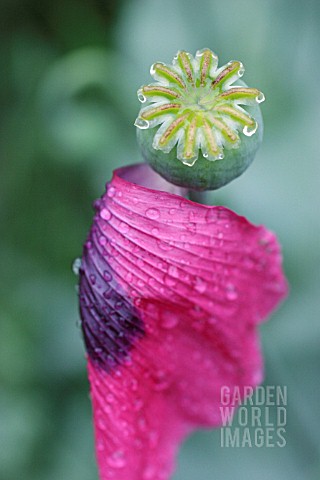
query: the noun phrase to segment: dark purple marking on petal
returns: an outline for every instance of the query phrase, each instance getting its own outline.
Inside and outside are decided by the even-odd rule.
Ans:
[[[80,272],[80,282],[79,286],[81,325],[87,352],[92,361],[109,373],[124,361],[128,355],[136,339],[144,336],[144,327],[136,309],[132,303],[127,297],[121,287],[114,278],[113,272],[98,245],[94,236],[95,230],[95,225],[91,231],[90,235],[85,247]]]

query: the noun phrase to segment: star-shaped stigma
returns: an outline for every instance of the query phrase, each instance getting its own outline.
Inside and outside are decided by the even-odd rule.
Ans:
[[[258,125],[252,116],[239,105],[254,105],[263,101],[265,97],[259,90],[232,84],[244,74],[244,67],[240,61],[232,61],[218,69],[218,58],[210,49],[204,49],[196,52],[195,57],[184,51],[179,51],[170,66],[159,62],[152,65],[150,72],[156,82],[142,87],[138,90],[138,97],[141,103],[149,102],[149,105],[141,109],[134,125],[141,129],[153,128],[160,125],[153,139],[153,148],[168,153],[177,145],[177,158],[187,165],[192,166],[198,158],[200,149],[204,158],[213,161],[224,158],[224,148],[236,148],[240,145],[239,129],[247,136],[251,136],[257,131]]]

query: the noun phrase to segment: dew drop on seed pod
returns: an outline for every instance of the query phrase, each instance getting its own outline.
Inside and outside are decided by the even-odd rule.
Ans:
[[[244,65],[241,63],[240,64],[240,69],[238,71],[238,76],[241,77],[244,75],[245,71]]]
[[[261,103],[265,100],[265,96],[261,91],[258,96],[256,97],[256,101],[257,103]]]
[[[147,100],[145,95],[143,94],[142,89],[139,89],[137,93],[138,99],[141,103],[145,103],[146,101]]]
[[[79,275],[79,271],[81,267],[81,258],[76,258],[73,263],[72,266],[73,273],[76,275]]]
[[[109,210],[105,208],[103,208],[100,213],[100,217],[105,220],[110,220],[111,216],[111,214]]]
[[[150,123],[146,120],[140,117],[139,117],[135,120],[134,124],[137,128],[142,129],[148,129],[150,125]]]
[[[150,208],[146,210],[146,216],[151,219],[156,219],[160,217],[160,211],[158,209],[154,208]]]
[[[251,136],[257,131],[258,125],[256,121],[254,124],[255,125],[249,126],[246,125],[243,129],[243,131],[244,135],[249,136]]]
[[[159,65],[164,65],[164,63],[162,62],[155,62],[157,63],[152,64],[150,68],[150,74],[153,76],[156,72],[156,66]]]

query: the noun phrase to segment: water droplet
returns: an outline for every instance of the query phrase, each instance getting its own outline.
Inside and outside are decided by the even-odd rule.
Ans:
[[[152,64],[150,68],[150,73],[152,76],[156,73],[156,69],[157,65],[166,65],[162,62],[157,62],[153,64]]]
[[[224,159],[224,153],[222,152],[218,155],[217,159],[221,160]]]
[[[128,232],[130,228],[128,224],[124,222],[121,222],[119,226],[119,231],[124,234]]]
[[[265,101],[265,96],[261,91],[258,96],[256,98],[256,102],[259,103],[263,103],[261,102]]]
[[[92,273],[89,277],[90,281],[92,285],[95,285],[96,281],[96,276],[93,274]]]
[[[170,275],[175,278],[178,278],[179,276],[179,272],[177,267],[173,265],[170,265],[168,269],[168,271],[169,275]]]
[[[111,186],[108,189],[107,193],[108,197],[112,197],[111,198],[115,196],[116,192],[116,191],[115,187]]]
[[[195,285],[194,283],[195,290],[201,294],[202,294],[206,291],[207,287],[207,285],[206,281],[200,278],[201,277],[196,277],[195,280]]]
[[[154,466],[147,466],[143,472],[142,480],[154,480],[154,478],[156,478],[157,471]]]
[[[238,294],[236,289],[234,285],[230,283],[228,283],[226,289],[226,293],[227,299],[232,301],[237,299],[238,298]]]
[[[158,209],[154,208],[150,208],[146,210],[146,216],[151,219],[156,219],[160,217],[160,211]]]
[[[156,228],[152,228],[152,234],[156,236],[157,234],[158,236],[159,230],[159,229],[155,227]]]
[[[107,427],[106,428],[106,424],[105,421],[101,418],[99,418],[97,424],[98,428],[101,430],[105,431]]]
[[[257,122],[254,122],[254,124],[250,126],[248,126],[246,125],[243,129],[243,131],[244,135],[248,136],[252,136],[257,130],[258,126]]]
[[[76,275],[79,275],[79,271],[81,267],[81,262],[82,264],[81,258],[76,258],[73,263],[72,266],[73,273]]]
[[[111,214],[109,210],[105,208],[103,208],[100,213],[100,217],[105,220],[107,221],[110,220],[111,216]]]
[[[167,389],[169,387],[169,383],[167,375],[167,372],[163,370],[159,370],[157,371],[156,371],[153,377],[153,386],[154,390],[158,391],[162,391]]]
[[[238,63],[240,63],[240,67],[238,71],[238,75],[240,79],[243,75],[244,75],[245,71],[244,65],[240,62]]]
[[[174,247],[168,243],[165,243],[167,242],[161,240],[157,240],[157,244],[160,249],[164,251],[169,251],[173,249]]]
[[[198,151],[197,154],[195,156],[188,158],[182,158],[181,160],[184,165],[191,167],[194,165],[198,158]]]
[[[97,450],[101,452],[104,451],[104,446],[103,442],[99,441],[98,440],[97,446]]]
[[[145,264],[144,260],[141,258],[140,257],[137,261],[137,266],[141,268],[143,268]]]
[[[103,246],[105,246],[106,245],[108,241],[106,237],[102,235],[98,238],[100,239],[98,240],[100,245]]]
[[[176,209],[175,208],[171,208],[169,211],[170,216],[171,215],[174,215],[176,213]]]
[[[123,468],[126,464],[126,462],[123,451],[119,450],[117,451],[116,451],[111,455],[107,458],[107,462],[111,468]]]
[[[138,116],[134,123],[134,125],[140,129],[148,129],[150,125],[150,123],[146,120]]]
[[[208,323],[211,325],[215,325],[217,322],[217,318],[213,316],[208,318]]]
[[[153,278],[149,278],[148,283],[151,287],[156,287],[157,283],[155,279]]]
[[[167,285],[169,287],[174,287],[176,284],[176,280],[169,275],[165,275],[164,279],[165,285]]]
[[[145,95],[144,96],[143,91],[141,87],[137,92],[138,99],[141,103],[145,103],[147,99]]]
[[[165,329],[171,329],[175,327],[176,327],[179,322],[179,317],[175,314],[173,312],[167,311],[162,311],[161,314],[161,326]]]
[[[103,292],[103,297],[108,300],[109,299],[111,298],[112,294],[112,290],[113,289],[109,288]]]
[[[92,247],[92,242],[90,241],[87,241],[85,244],[85,246],[89,251]]]
[[[105,270],[103,276],[105,281],[110,282],[112,280],[112,276],[109,271]]]

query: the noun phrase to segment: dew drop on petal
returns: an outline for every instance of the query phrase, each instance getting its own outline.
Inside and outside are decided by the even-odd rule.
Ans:
[[[92,285],[95,285],[96,281],[96,276],[93,274],[92,273],[89,277],[90,281]]]
[[[170,287],[174,287],[176,284],[176,280],[169,275],[165,275],[164,279],[165,285],[169,287],[170,289]]]
[[[124,234],[128,232],[130,228],[128,224],[124,222],[121,222],[119,226],[119,231]]]
[[[159,370],[155,372],[153,378],[153,386],[154,390],[159,391],[163,391],[167,389],[168,389],[169,385],[168,376],[165,370]]]
[[[126,462],[123,451],[119,450],[117,451],[116,451],[111,455],[107,458],[107,462],[110,467],[114,468],[118,468],[120,469],[125,467],[126,463]]]
[[[230,283],[228,283],[226,289],[226,293],[227,299],[233,301],[237,299],[238,298],[238,294],[236,289],[234,285]]]
[[[110,282],[112,280],[112,276],[109,271],[105,270],[103,276],[105,281]]]
[[[115,187],[111,186],[108,189],[107,193],[108,197],[112,197],[111,198],[115,196],[116,192],[116,191]]]
[[[93,249],[92,248],[92,242],[91,241],[87,241],[85,244],[85,247],[89,250]]]
[[[179,276],[179,272],[177,267],[173,265],[170,265],[168,269],[168,271],[169,275],[170,275],[175,278],[178,278]]]
[[[164,310],[161,314],[161,320],[160,325],[165,329],[171,329],[177,326],[179,319],[177,315],[172,312]]]
[[[102,235],[100,236],[98,241],[101,246],[105,246],[106,245],[108,241],[106,237]]]
[[[100,212],[100,217],[105,220],[107,221],[110,220],[111,216],[111,214],[109,210],[105,208],[103,208]]]
[[[160,211],[158,209],[154,208],[150,208],[146,210],[146,216],[151,219],[158,219],[160,216]]]
[[[81,258],[76,258],[73,263],[72,266],[73,273],[76,275],[79,275],[79,271],[81,267]]]
[[[201,294],[202,294],[206,291],[207,287],[207,285],[206,281],[205,281],[199,277],[196,277],[194,286],[195,290]]]

